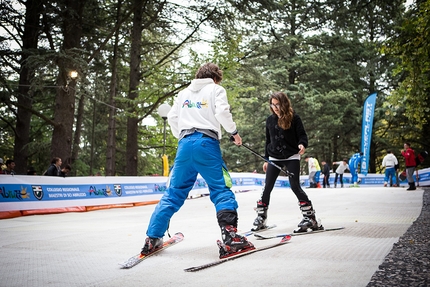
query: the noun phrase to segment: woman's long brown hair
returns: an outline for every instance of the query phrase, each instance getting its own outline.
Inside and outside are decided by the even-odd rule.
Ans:
[[[274,99],[278,100],[280,106],[279,108],[280,112],[280,116],[278,120],[278,125],[283,129],[289,129],[291,126],[294,111],[292,107],[291,102],[287,95],[285,93],[281,92],[276,92],[270,96],[269,100],[269,104],[272,104],[272,99]],[[270,105],[270,109],[273,114],[275,114],[275,113],[271,106]]]

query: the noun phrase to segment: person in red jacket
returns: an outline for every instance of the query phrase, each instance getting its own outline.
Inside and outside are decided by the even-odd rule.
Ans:
[[[415,183],[413,177],[414,171],[416,166],[415,155],[414,151],[411,147],[410,143],[406,142],[405,144],[404,142],[404,149],[401,153],[402,155],[405,159],[406,171],[409,188],[406,190],[415,190],[416,188]]]

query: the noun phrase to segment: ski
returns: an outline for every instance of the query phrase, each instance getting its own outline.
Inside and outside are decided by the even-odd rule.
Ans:
[[[161,247],[146,255],[138,254],[134,256],[133,256],[124,262],[123,263],[119,263],[121,269],[128,269],[133,267],[142,261],[153,255],[158,253],[163,250],[176,244],[184,240],[184,236],[182,233],[178,232],[166,241],[165,241]]]
[[[294,236],[304,235],[318,233],[329,231],[332,231],[344,229],[346,227],[336,227],[334,228],[327,228],[323,230],[309,231],[308,232],[294,233],[285,234],[271,235],[266,236],[259,234],[255,233],[254,236],[257,237],[258,240],[270,239],[275,238],[287,236],[287,235]]]
[[[278,226],[275,224],[272,225],[269,225],[267,226],[263,229],[262,229],[255,231],[251,229],[251,230],[241,233],[240,234],[240,235],[245,236],[249,236],[255,233],[263,232],[274,228]]]
[[[194,272],[202,270],[211,267],[219,265],[228,261],[231,261],[241,257],[243,257],[254,253],[273,248],[283,245],[288,242],[291,238],[291,235],[287,235],[282,238],[280,242],[262,247],[248,250],[241,253],[240,252],[236,254],[230,256],[213,262],[197,266],[191,267],[184,269],[185,272]]]

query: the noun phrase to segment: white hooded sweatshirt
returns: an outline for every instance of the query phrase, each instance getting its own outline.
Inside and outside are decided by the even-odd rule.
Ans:
[[[171,128],[173,135],[178,139],[182,130],[193,129],[191,128],[212,130],[218,133],[218,139],[221,139],[221,131],[220,124],[228,133],[232,133],[236,131],[236,125],[232,118],[225,89],[221,86],[217,84],[210,78],[194,79],[187,88],[178,93],[173,106],[168,115],[168,122]]]
[[[394,166],[398,164],[398,161],[394,154],[390,153],[389,153],[383,158],[382,165],[382,166],[387,168],[391,168],[396,167]]]

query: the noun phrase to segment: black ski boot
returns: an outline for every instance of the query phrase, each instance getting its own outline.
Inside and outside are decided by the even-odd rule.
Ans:
[[[268,206],[260,200],[257,203],[257,208],[256,206],[255,210],[257,213],[257,218],[255,219],[253,224],[255,227],[250,230],[254,231],[257,231],[262,230],[267,228],[266,221],[267,223],[267,214]]]
[[[163,245],[163,238],[153,238],[147,237],[145,241],[145,243],[141,251],[142,256],[143,255],[146,255],[155,251]]]
[[[219,240],[217,242],[219,249],[220,259],[224,258],[243,252],[250,250],[255,249],[254,245],[250,242],[249,242],[245,236],[238,235],[236,227],[231,225],[221,226],[221,230],[223,242]]]
[[[313,231],[319,230],[323,230],[324,228],[318,221],[315,216],[315,211],[312,206],[311,202],[304,201],[300,201],[299,204],[300,209],[303,215],[303,217],[302,221],[298,224],[298,228],[294,231],[294,233],[307,232],[309,228]]]
[[[416,190],[415,182],[409,182],[411,183],[407,183],[409,184],[409,188],[405,190]]]

